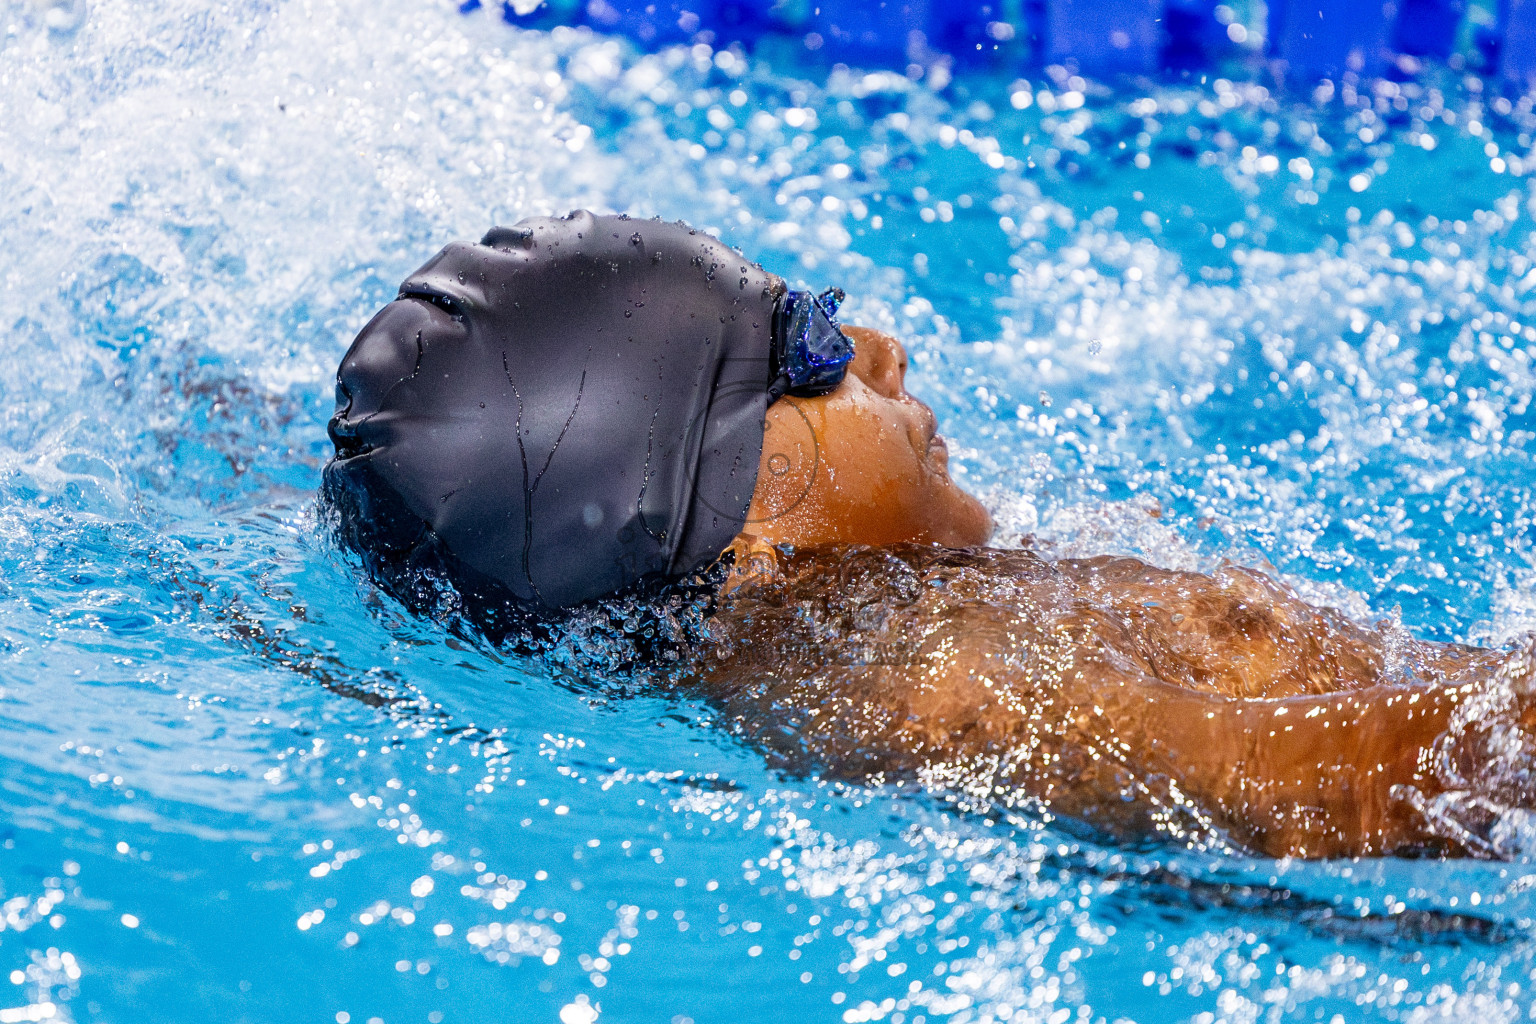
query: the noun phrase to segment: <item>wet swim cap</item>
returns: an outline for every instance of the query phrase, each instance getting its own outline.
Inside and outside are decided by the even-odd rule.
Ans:
[[[325,492],[341,510],[345,533],[410,559],[427,550],[542,607],[563,607],[623,589],[645,578],[680,578],[716,559],[742,528],[756,482],[774,365],[772,324],[784,284],[717,240],[683,226],[579,212],[562,219],[538,218],[490,231],[479,244],[452,243],[404,282],[399,295],[360,332],[338,369],[336,412],[329,425],[337,456],[325,469]]]

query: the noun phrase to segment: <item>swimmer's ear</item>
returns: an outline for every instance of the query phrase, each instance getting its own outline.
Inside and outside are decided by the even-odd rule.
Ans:
[[[776,576],[778,572],[777,552],[771,544],[754,534],[743,532],[738,534],[727,551],[732,557],[732,563],[722,590],[722,595],[729,595],[741,586],[750,582],[763,582]]]

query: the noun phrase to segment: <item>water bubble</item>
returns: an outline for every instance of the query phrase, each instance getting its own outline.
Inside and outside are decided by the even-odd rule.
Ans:
[[[592,1024],[598,1019],[599,1013],[597,1009],[590,1004],[586,996],[582,994],[577,1001],[566,1005],[559,1010],[559,1018],[562,1024]]]

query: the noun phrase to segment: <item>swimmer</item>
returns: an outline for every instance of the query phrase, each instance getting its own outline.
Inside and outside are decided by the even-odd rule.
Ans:
[[[993,527],[986,509],[953,481],[933,412],[905,390],[906,352],[892,336],[836,321],[840,292],[798,292],[707,234],[678,225],[580,213],[492,230],[479,244],[453,243],[425,265],[362,331],[341,363],[324,488],[343,540],[370,561],[438,572],[475,599],[540,614],[675,580],[716,584],[705,638],[676,675],[685,691],[707,697],[729,725],[786,770],[860,782],[918,783],[977,812],[1032,807],[1120,836],[1166,833],[1191,842],[1231,841],[1270,856],[1498,853],[1496,841],[1444,808],[1488,765],[1507,764],[1500,799],[1528,807],[1533,648],[1494,650],[1419,641],[1307,603],[1264,574],[1229,566],[1210,575],[1162,569],[1126,558],[1048,560],[1031,551],[986,548]]]

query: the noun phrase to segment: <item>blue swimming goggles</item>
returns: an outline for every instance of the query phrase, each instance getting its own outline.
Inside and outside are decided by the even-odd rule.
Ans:
[[[830,288],[818,295],[806,291],[788,290],[776,310],[773,328],[773,364],[769,389],[770,401],[787,394],[799,397],[815,397],[830,393],[842,382],[854,354],[853,342],[843,332],[836,319],[836,311],[846,296],[840,288]]]

